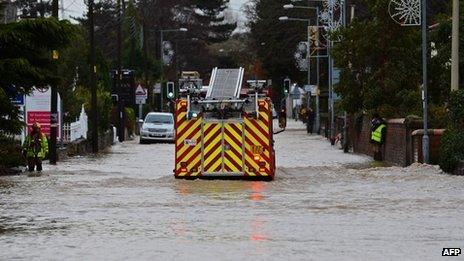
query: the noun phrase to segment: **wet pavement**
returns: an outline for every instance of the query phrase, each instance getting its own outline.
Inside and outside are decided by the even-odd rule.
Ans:
[[[407,168],[370,168],[370,160],[366,157],[344,153],[332,147],[319,136],[308,137],[302,130],[292,130],[276,136],[278,173],[274,182],[175,180],[172,175],[174,149],[172,144],[158,144],[140,145],[134,141],[114,146],[111,150],[96,157],[78,157],[62,162],[57,166],[46,166],[41,177],[18,176],[0,177],[0,260],[279,260],[432,260],[441,259],[442,247],[464,247],[464,178],[442,174],[436,167],[417,165]]]

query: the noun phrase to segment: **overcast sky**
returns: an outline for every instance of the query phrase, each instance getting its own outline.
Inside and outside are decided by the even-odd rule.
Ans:
[[[71,16],[82,16],[86,9],[86,5],[84,4],[84,0],[61,0],[59,1],[63,1],[63,5],[65,8],[65,18],[69,18]],[[242,10],[242,5],[248,1],[249,0],[230,0],[231,7],[233,11],[237,13],[237,16],[242,23],[243,23],[244,17]]]

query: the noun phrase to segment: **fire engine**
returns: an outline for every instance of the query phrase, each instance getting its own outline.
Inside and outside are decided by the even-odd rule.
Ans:
[[[236,178],[266,180],[273,180],[275,173],[275,155],[273,139],[272,104],[270,98],[265,96],[262,91],[263,81],[251,81],[252,88],[247,95],[241,94],[244,72],[244,68],[232,69],[222,69],[214,68],[212,72],[210,82],[205,94],[200,79],[188,77],[181,79],[180,86],[180,95],[175,104],[175,126],[176,130],[175,153],[175,165],[174,174],[176,178],[190,179],[201,178]]]

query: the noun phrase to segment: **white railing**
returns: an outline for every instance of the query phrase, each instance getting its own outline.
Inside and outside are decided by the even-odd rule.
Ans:
[[[79,117],[76,121],[76,122],[67,123],[63,124],[63,142],[67,143],[68,142],[72,142],[80,138],[87,139],[88,123],[88,117],[84,109],[84,105],[82,105],[81,113],[80,113]]]

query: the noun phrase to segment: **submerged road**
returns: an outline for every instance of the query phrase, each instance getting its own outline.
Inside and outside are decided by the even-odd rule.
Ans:
[[[303,130],[293,129],[276,136],[278,173],[274,182],[175,180],[172,175],[174,149],[172,144],[139,145],[135,141],[117,145],[96,157],[78,157],[62,162],[57,166],[46,166],[43,175],[39,177],[20,176],[0,177],[0,260],[260,260],[435,260],[440,258],[443,247],[464,247],[464,178],[442,174],[436,167],[417,165],[406,168],[393,167],[373,168],[369,158],[341,152],[319,136],[307,136]]]

